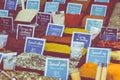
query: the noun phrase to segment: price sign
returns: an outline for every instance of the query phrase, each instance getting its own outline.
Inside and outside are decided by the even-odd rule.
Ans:
[[[105,28],[105,27],[101,29],[100,38],[100,39],[107,40],[117,41],[118,40],[118,36],[117,34],[118,30],[115,28]]]
[[[8,33],[13,30],[14,26],[13,28],[13,17],[0,17],[0,23],[1,21],[0,25],[1,27],[0,28],[1,30],[6,32],[7,33]]]
[[[90,15],[103,16],[105,17],[106,15],[107,10],[107,6],[105,5],[100,5],[92,4]]]
[[[43,54],[45,43],[46,40],[44,39],[37,38],[27,37],[26,40],[24,50],[24,52],[28,53],[32,53]]]
[[[18,0],[5,0],[5,4],[4,9],[7,10],[16,10],[18,2]]]
[[[58,2],[62,4],[65,4],[66,0],[53,0],[53,2]]]
[[[95,0],[95,2],[104,2],[109,3],[111,1],[109,0]]]
[[[82,4],[70,3],[68,3],[67,8],[67,9],[66,13],[69,14],[80,14],[82,10]]]
[[[47,13],[39,12],[37,15],[36,19],[36,23],[39,25],[43,26],[47,26],[49,22],[50,24],[51,20],[51,14]]]
[[[8,12],[10,11],[6,10],[0,10],[0,17],[8,17]]]
[[[68,76],[69,64],[69,60],[67,59],[53,58],[48,58],[46,59],[45,72],[45,76],[49,76],[53,77],[60,78],[63,80],[68,80]]]
[[[86,62],[93,62],[98,64],[99,63],[107,63],[107,65],[110,61],[110,51],[112,50],[105,48],[97,48],[89,47],[88,50],[87,54],[87,58]]]
[[[18,24],[17,26],[17,30],[16,39],[24,39],[25,41],[26,37],[33,37],[34,35],[35,26],[31,25]]]
[[[103,25],[103,20],[101,19],[97,19],[87,18],[86,22],[85,29],[90,31],[91,33],[95,34],[100,32]]]
[[[32,9],[39,10],[40,8],[40,0],[27,0],[26,9]]]
[[[81,43],[84,43],[84,48],[87,48],[91,45],[91,41],[92,35],[88,33],[86,33],[74,32],[72,36],[71,47],[73,47],[75,45],[73,44],[77,42],[81,44],[82,47],[83,44]]]
[[[59,7],[59,3],[57,2],[46,2],[44,11],[45,13],[50,12],[57,12]]]
[[[62,37],[64,29],[64,25],[61,25],[49,23],[46,31],[46,35],[49,36],[57,36]]]

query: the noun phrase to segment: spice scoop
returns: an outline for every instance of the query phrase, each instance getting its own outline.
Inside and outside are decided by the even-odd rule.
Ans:
[[[15,78],[11,78],[11,80],[18,80]]]
[[[0,70],[0,74],[1,73],[7,77],[8,79],[13,80],[18,80],[15,78],[13,78],[6,73],[5,71]]]
[[[102,67],[102,63],[99,63],[97,69],[96,76],[95,80],[101,80]]]

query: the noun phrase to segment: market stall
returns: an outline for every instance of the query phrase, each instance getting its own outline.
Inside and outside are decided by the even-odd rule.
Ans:
[[[120,37],[119,39],[120,27],[119,21],[120,11],[119,0],[113,1],[115,0],[2,0],[0,3],[0,61],[0,80],[58,80],[119,80],[120,72],[119,55],[120,57]]]

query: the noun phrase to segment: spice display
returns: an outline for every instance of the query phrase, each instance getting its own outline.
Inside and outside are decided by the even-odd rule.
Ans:
[[[66,54],[70,54],[71,50],[70,51],[70,47],[71,46],[62,44],[54,43],[46,43],[45,46],[45,51],[56,52]],[[87,51],[84,47],[82,50],[82,55],[85,55]],[[57,47],[56,48],[56,46],[57,46]]]
[[[105,80],[120,80],[120,67],[119,69],[120,65],[120,64],[115,64],[111,63],[113,64],[109,64],[107,71],[107,79]]]
[[[45,51],[57,52],[66,54],[70,54],[70,46],[56,43],[46,43],[45,46]]]
[[[120,78],[120,67],[119,69],[120,65],[120,64],[112,64],[114,63],[110,64],[109,65],[107,68],[107,79],[105,80],[119,80]]]
[[[44,38],[48,41],[46,42],[51,42],[64,43],[62,44],[66,43],[64,44],[70,44],[71,42],[71,37],[62,37],[50,36],[42,36],[42,38]]]
[[[72,34],[74,32],[79,32],[88,33],[89,31],[84,29],[76,28],[71,28],[67,27],[64,29],[64,33],[67,34]]]
[[[34,72],[22,71],[4,71],[4,73],[5,73],[11,77],[12,79],[15,78],[17,80],[58,80],[60,79],[49,77],[43,76],[39,74]],[[6,76],[1,73],[0,74],[0,79],[5,80],[10,80],[10,79],[6,77]]]
[[[120,41],[115,41],[103,40],[99,40],[96,44],[97,47],[110,48],[114,50],[119,50],[120,48]]]
[[[83,77],[95,79],[96,75],[97,67],[98,65],[90,62],[89,63],[83,64],[80,69],[81,76]]]
[[[46,58],[53,57],[51,56],[47,56],[41,55],[30,53],[23,53],[19,55],[18,54],[16,62],[16,66],[23,68],[32,69],[42,71],[44,71]],[[74,59],[70,58],[69,61],[70,59],[70,67],[71,69],[76,67],[78,65],[79,61],[79,59]]]
[[[19,66],[25,68],[33,69],[42,70],[43,71],[44,70],[45,62],[45,57],[41,55],[42,56],[39,56],[35,54],[32,54],[28,53],[30,54],[24,53],[22,54],[18,56],[17,55],[16,66]]]
[[[4,72],[12,78],[13,77],[14,77],[18,80],[27,80],[27,78],[34,79],[35,80],[39,79],[40,75],[40,74],[32,72],[22,71],[6,71]],[[1,73],[0,74],[0,79],[9,80],[10,80],[10,79],[6,77],[6,76]]]
[[[83,65],[80,69],[81,76],[84,77],[88,78],[95,79],[96,72],[97,68],[97,64],[91,63],[87,63]],[[110,63],[109,65],[108,63],[107,69],[107,76],[106,80],[119,80],[120,78],[120,67],[119,69],[120,65],[120,64]],[[106,73],[106,72],[102,71],[105,73]]]
[[[36,10],[28,10],[27,7],[28,6],[27,0],[19,0],[16,8],[17,9],[13,11],[9,10],[4,10],[4,5],[8,4],[14,6],[12,5],[16,5],[11,3],[16,3],[17,0],[15,0],[8,2],[8,0],[4,0],[2,1],[0,0],[0,14],[1,18],[6,16],[5,20],[0,20],[6,23],[4,24],[10,24],[8,23],[6,22],[14,23],[10,25],[12,29],[11,28],[7,34],[4,30],[1,30],[6,25],[1,24],[0,32],[1,33],[0,38],[0,51],[2,56],[0,66],[0,80],[62,80],[62,77],[57,78],[53,78],[53,76],[46,76],[48,72],[49,75],[50,74],[54,71],[47,72],[52,69],[54,69],[55,70],[54,75],[57,76],[61,75],[58,70],[62,71],[64,66],[66,69],[66,64],[60,61],[56,62],[55,60],[51,61],[47,61],[47,58],[53,58],[62,59],[60,60],[68,59],[69,63],[69,65],[66,70],[68,71],[63,74],[69,78],[65,80],[120,80],[120,25],[120,0],[109,0],[109,3],[104,0],[62,0],[64,1],[56,0],[40,0],[40,2],[36,0],[29,0],[30,5],[31,4],[40,4],[37,6],[32,5],[31,7],[38,8],[40,9]],[[87,45],[83,43],[85,40],[86,44],[89,41],[86,36],[81,37],[81,36],[74,35],[75,39],[76,40],[73,40],[75,46],[71,46],[72,34],[76,32],[85,33],[90,33],[92,36],[91,46],[89,47],[102,48],[109,48],[111,52],[110,51],[110,55],[107,57],[111,57],[110,62],[107,64],[103,65],[102,63],[98,64],[92,63],[93,62],[84,63],[87,59],[86,55],[87,51],[90,52],[88,48],[83,48]],[[20,40],[15,38],[18,32],[17,27],[18,24],[22,24],[26,25],[33,26],[35,27],[33,36],[30,38],[41,38],[46,39],[46,42],[44,46],[43,54],[38,54],[30,52],[30,53],[25,52],[25,48],[29,50],[30,46],[34,47],[34,43],[38,43],[37,42],[31,43],[31,45],[26,46],[25,42],[25,38],[24,40]],[[99,21],[100,18],[101,20],[100,24],[101,23],[103,27],[111,27],[119,29],[116,36],[116,30],[115,33],[115,37],[118,36],[115,40],[116,41],[108,40],[109,37],[106,39],[103,38],[110,35],[113,34],[106,31],[102,38],[100,32],[101,31],[102,34],[102,30],[97,29],[92,27],[94,26],[99,27],[97,21]],[[61,37],[57,36],[47,36],[47,26],[49,22],[57,25],[63,25],[64,27],[63,34]],[[91,15],[90,10],[91,12],[91,9],[98,11],[101,9],[103,10],[102,5],[107,7],[106,16],[99,16]],[[43,14],[45,15],[39,15],[39,21],[38,19],[38,15],[35,14],[39,13],[43,13],[47,11],[47,10],[51,10],[50,13],[48,12],[49,15]],[[87,19],[96,19],[96,21],[91,22],[93,21],[88,22],[88,28],[85,28]],[[77,13],[79,8],[81,12],[80,14],[69,14],[73,12]],[[95,8],[91,8],[92,4],[96,5],[98,9],[98,10]],[[46,5],[45,6],[46,2],[51,2],[54,4],[50,5]],[[6,55],[13,52],[17,53],[14,55]],[[70,6],[70,9],[68,9],[69,3],[73,3],[74,4]],[[44,64],[50,64],[50,66],[45,67],[47,66]],[[91,34],[90,32],[95,33],[99,33],[97,34]],[[57,4],[60,4],[56,7],[55,7],[57,2]],[[92,23],[94,23],[94,24],[90,29]],[[100,51],[101,54],[105,51]],[[79,4],[82,4],[82,9],[81,7]],[[73,8],[76,8],[74,12]],[[26,30],[22,32],[28,33],[26,32]],[[94,53],[97,53],[97,49]],[[99,56],[101,60],[101,58],[103,56]],[[83,41],[79,43],[78,44],[79,41]],[[10,17],[10,21],[9,22],[9,17]],[[2,34],[6,34],[7,35],[2,35]],[[105,12],[101,12],[101,14],[103,13]],[[101,5],[101,7],[98,6]]]
[[[82,19],[83,15],[82,12],[80,15],[76,14],[65,14],[65,25],[68,27],[80,27],[80,23]],[[74,21],[73,22],[73,20],[74,20]]]

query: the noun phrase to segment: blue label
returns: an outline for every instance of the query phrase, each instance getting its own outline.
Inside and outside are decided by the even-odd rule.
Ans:
[[[102,28],[101,31],[100,38],[103,40],[108,40],[117,41],[117,29],[111,28]]]
[[[109,0],[95,0],[95,2],[109,2]]]
[[[92,19],[88,18],[86,22],[86,24],[85,29],[91,31],[89,32],[93,31],[96,32],[96,30],[92,30],[94,29],[97,29],[97,33],[98,31],[99,33],[101,29],[103,24],[103,20],[101,19]]]
[[[39,10],[40,8],[40,0],[27,0],[27,2],[26,9],[30,9]]]
[[[107,63],[107,65],[110,61],[110,49],[99,48],[95,48],[89,47],[91,48],[88,48],[87,58],[86,62],[93,62],[98,64],[99,63]]]
[[[25,48],[24,52],[28,53],[32,53],[43,54],[43,50],[44,52],[43,48],[44,50],[45,39],[33,38],[27,37],[26,39]]]
[[[83,42],[84,44],[84,48],[88,48],[90,46],[91,42],[91,34],[81,33],[79,33],[75,32],[74,34],[73,32],[72,43],[77,42]]]
[[[8,10],[0,10],[0,17],[8,17]]]
[[[54,24],[49,23],[47,28],[46,35],[49,36],[57,36],[62,37],[64,28],[64,25],[60,25]]]
[[[62,4],[63,4],[67,1],[65,0],[53,0],[53,2],[58,2]]]
[[[63,80],[69,80],[67,79],[68,77],[68,71],[69,63],[68,59],[56,59],[58,58],[54,59],[55,58],[51,59],[53,58],[47,58],[46,63],[46,67],[44,68],[46,68],[45,72],[45,76],[49,76],[53,77],[60,78]]]
[[[66,0],[53,0],[53,2],[58,2],[62,4],[64,4]]]
[[[69,3],[68,4],[66,13],[69,14],[80,14],[82,9],[82,4]]]
[[[16,10],[18,2],[18,0],[5,0],[5,5],[4,9],[7,10]]]
[[[57,12],[58,11],[59,3],[57,2],[46,2],[45,7],[44,13],[45,11],[46,13],[49,12]]]
[[[97,5],[93,4],[91,10],[91,15],[102,16],[106,16],[106,14],[107,6],[103,5]]]

